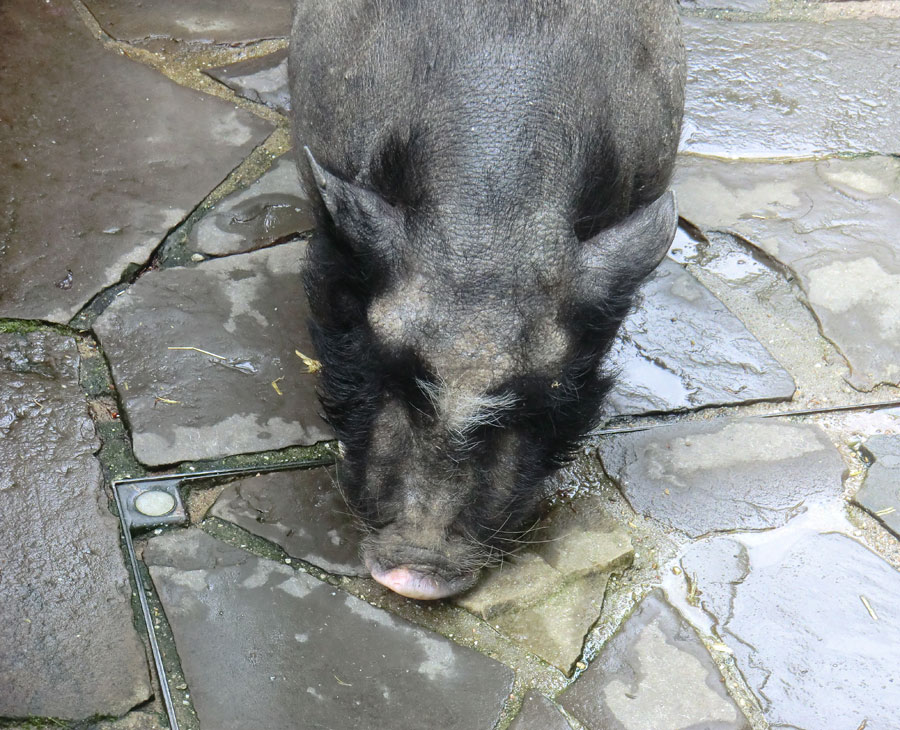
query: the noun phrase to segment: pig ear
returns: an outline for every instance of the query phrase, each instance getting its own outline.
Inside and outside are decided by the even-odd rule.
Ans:
[[[376,193],[353,184],[331,173],[318,164],[309,148],[304,147],[318,191],[325,206],[336,227],[346,236],[354,247],[379,255],[389,261],[400,236],[404,233],[403,213],[388,203]]]
[[[656,200],[632,213],[628,218],[601,232],[583,243],[583,264],[589,273],[591,289],[597,287],[607,292],[616,289],[629,289],[647,277],[655,268],[668,251],[676,231],[678,219],[675,197],[673,191],[668,191]]]

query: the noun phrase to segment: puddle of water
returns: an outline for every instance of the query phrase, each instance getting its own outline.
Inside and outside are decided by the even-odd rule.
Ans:
[[[730,251],[710,256],[708,260],[702,262],[704,268],[726,280],[736,283],[746,283],[766,274],[768,270],[766,266],[749,255],[737,252]]]
[[[664,567],[661,585],[670,604],[677,609],[679,613],[703,635],[709,637],[716,637],[715,623],[711,616],[688,600],[691,588],[688,577],[680,567],[680,555],[669,564]]]
[[[842,507],[842,503],[828,502],[821,504],[810,503],[804,512],[780,528],[756,533],[741,533],[730,536],[747,547],[751,564],[756,570],[780,562],[783,558],[798,541],[812,534],[832,533],[836,532],[852,536],[857,531],[855,527],[847,518]]]
[[[664,403],[669,408],[673,409],[690,407],[691,403],[689,399],[691,393],[684,385],[679,375],[665,368],[646,358],[637,352],[633,352],[622,369],[622,381],[627,382],[629,389],[644,396],[652,403]]]
[[[703,249],[707,246],[706,242],[698,240],[693,237],[684,229],[680,227],[676,229],[677,230],[668,254],[669,258],[681,264],[692,262],[699,256]]]

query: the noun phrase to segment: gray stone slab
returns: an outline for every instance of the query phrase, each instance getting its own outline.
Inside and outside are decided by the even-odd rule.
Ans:
[[[896,536],[900,538],[900,436],[876,436],[868,439],[863,447],[866,456],[873,461],[869,468],[863,485],[854,497],[854,501],[878,519]]]
[[[78,382],[78,355],[75,340],[52,333],[0,334],[0,586],[0,717],[51,717],[77,721],[96,715],[120,715],[150,696],[149,678],[143,648],[136,632],[131,607],[131,590],[120,549],[117,522],[109,511],[96,453],[99,442]]]
[[[208,69],[203,72],[232,89],[239,95],[252,101],[264,104],[284,114],[288,114],[290,110],[290,92],[288,86],[287,61],[287,48],[268,55],[216,68]]]
[[[552,702],[537,691],[531,690],[525,696],[523,707],[507,730],[571,730],[571,726],[564,716]]]
[[[153,538],[143,552],[172,628],[190,693],[202,727],[223,730],[257,728],[292,730],[298,726],[366,730],[373,728],[468,730],[493,727],[513,684],[514,673],[496,661],[396,617],[291,567],[256,557],[222,543],[195,529]]]
[[[529,550],[523,550],[506,558],[502,564],[486,571],[474,588],[467,592],[453,598],[453,602],[481,618],[491,621],[498,615],[537,604],[557,591],[563,583],[563,576],[546,562],[541,556]]]
[[[635,310],[625,321],[607,364],[610,370],[619,372],[619,376],[603,407],[604,414],[612,415],[679,410],[756,401],[789,399],[796,389],[793,379],[730,311],[689,273],[671,259],[665,259],[643,288]]]
[[[106,32],[118,40],[135,41],[164,37],[179,40],[234,44],[245,43],[266,38],[285,37],[289,35],[291,19],[291,0],[255,0],[251,3],[234,0],[158,0],[136,3],[125,0],[87,0],[86,4]]]
[[[598,446],[598,452],[606,473],[616,481],[634,510],[695,537],[718,531],[762,529],[783,525],[810,503],[839,499],[846,468],[838,452],[818,426],[774,420],[751,420],[678,425],[604,438]]]
[[[488,621],[503,634],[567,674],[571,673],[582,652],[585,636],[600,616],[606,587],[611,573],[623,570],[632,563],[634,552],[628,534],[606,514],[602,499],[588,496],[555,509],[536,530],[537,544],[510,557],[504,563],[489,570],[474,589],[453,599],[455,603]]]
[[[163,712],[155,713],[135,711],[120,719],[100,721],[90,725],[84,730],[168,730],[170,726]]]
[[[315,223],[310,202],[301,188],[292,152],[277,160],[273,166],[248,188],[227,196],[217,203],[192,229],[188,237],[188,246],[193,250],[210,255],[221,255],[246,252],[282,242],[314,228]]]
[[[600,654],[581,677],[557,699],[563,707],[591,730],[748,730],[749,724],[723,688],[722,679],[714,663],[694,631],[665,600],[658,589],[645,598],[637,610],[605,645]]]
[[[900,662],[896,659],[900,638],[900,573],[861,545],[843,535],[806,533],[790,526],[757,536],[743,544],[732,538],[719,538],[695,544],[681,562],[699,587],[701,606],[717,620],[717,632],[734,653],[736,665],[758,699],[771,726],[811,730],[826,728],[865,728],[869,730],[889,730],[896,727],[900,698]]]
[[[115,300],[95,323],[132,431],[135,456],[145,464],[158,465],[318,442],[333,436],[318,414],[314,376],[308,373],[294,351],[312,352],[306,325],[308,314],[300,273],[305,244],[293,243],[206,262],[195,267],[176,268],[149,272]]]
[[[689,66],[682,149],[693,153],[734,158],[819,156],[832,153],[900,152],[900,99],[895,91],[900,81],[897,59],[900,55],[900,22],[896,19],[838,20],[827,22],[737,22],[696,18],[683,18]]]
[[[768,0],[678,0],[680,7],[691,10],[728,10],[761,13],[767,12],[769,8],[769,4]]]
[[[610,577],[609,573],[598,573],[565,584],[539,602],[527,608],[514,609],[493,617],[490,622],[505,636],[566,674],[571,676],[582,653],[585,637],[600,617],[607,585]]]
[[[835,159],[789,163],[731,162],[682,156],[677,167],[674,185],[681,215],[702,229],[724,231],[741,236],[790,269],[801,288],[824,333],[843,352],[852,370],[847,380],[856,388],[868,391],[880,383],[900,383],[900,366],[896,344],[900,335],[900,252],[895,237],[900,225],[900,159],[879,156],[859,159]]]
[[[346,575],[368,576],[369,572],[360,558],[360,527],[348,512],[344,501],[334,483],[334,471],[328,467],[307,470],[274,472],[239,480],[224,490],[211,510],[212,515],[232,522],[252,533],[280,545],[288,555],[311,563],[331,573]]]
[[[0,147],[5,151],[0,185],[0,316],[66,322],[101,289],[118,282],[131,263],[144,263],[171,228],[178,224],[272,129],[271,125],[228,103],[178,85],[157,72],[105,47],[88,32],[68,1],[52,0],[36,5],[28,0],[11,0],[0,5],[0,27],[6,28],[0,48],[0,69],[5,69],[0,105]]]
[[[900,3],[896,0],[821,0],[816,10],[818,15],[826,19],[843,18],[860,18],[879,17],[900,18]]]

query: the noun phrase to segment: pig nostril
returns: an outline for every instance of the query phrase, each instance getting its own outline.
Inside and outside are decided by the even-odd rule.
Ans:
[[[451,583],[436,575],[421,572],[409,567],[403,566],[393,568],[389,570],[383,570],[378,566],[372,566],[371,571],[372,577],[378,582],[395,592],[406,597],[421,600],[435,600],[455,594],[459,591]]]

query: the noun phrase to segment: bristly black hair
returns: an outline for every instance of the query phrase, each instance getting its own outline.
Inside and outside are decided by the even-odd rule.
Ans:
[[[429,194],[427,187],[421,176],[421,171],[427,169],[426,136],[423,129],[410,127],[402,131],[395,128],[382,144],[380,151],[371,162],[369,173],[369,185],[380,194],[386,202],[405,211],[417,211],[426,205]]]
[[[576,184],[571,215],[571,225],[579,241],[586,241],[624,215],[627,202],[626,180],[613,141],[604,136],[599,136],[577,154],[583,159]]]

